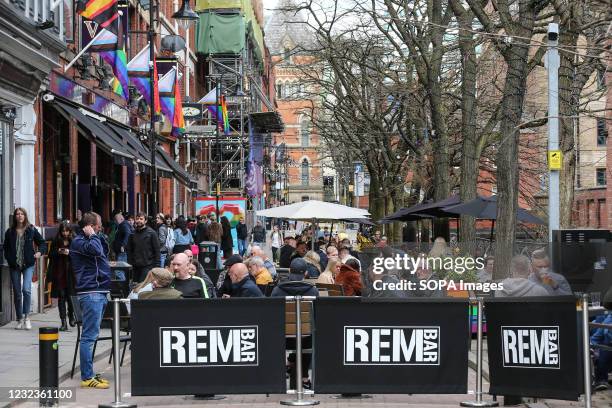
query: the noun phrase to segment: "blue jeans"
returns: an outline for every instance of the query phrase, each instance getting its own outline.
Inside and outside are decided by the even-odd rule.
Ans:
[[[245,253],[247,248],[247,244],[246,239],[237,239],[238,247],[238,251],[240,255],[240,256],[244,256]]]
[[[165,267],[165,262],[167,257],[167,253],[162,253],[164,252],[160,253],[160,267],[163,268]]]
[[[599,350],[599,354],[595,364],[594,375],[595,373],[595,382],[607,382],[609,372],[612,372],[612,352],[605,350]]]
[[[119,280],[126,280],[125,273],[123,270],[116,270],[114,271],[115,275],[114,279]],[[116,259],[119,262],[126,262],[127,264],[128,257],[126,252],[121,253],[117,254]]]
[[[23,270],[10,268],[10,275],[14,297],[14,304],[17,317],[17,320],[21,320],[21,318],[30,313],[31,301],[31,288],[34,265]]]
[[[82,331],[80,343],[80,362],[81,380],[87,380],[94,377],[93,364],[93,346],[99,334],[101,321],[105,307],[107,303],[107,294],[103,293],[88,293],[78,295],[79,302],[82,312]]]

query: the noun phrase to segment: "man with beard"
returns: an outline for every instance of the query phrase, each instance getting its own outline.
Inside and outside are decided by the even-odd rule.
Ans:
[[[128,262],[133,266],[133,282],[141,282],[150,270],[160,264],[160,246],[157,234],[154,230],[146,225],[147,215],[141,212],[136,215],[135,220],[135,227],[134,232],[130,237],[127,244]]]

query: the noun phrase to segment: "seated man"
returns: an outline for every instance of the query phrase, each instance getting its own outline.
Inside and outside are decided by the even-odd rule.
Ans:
[[[531,259],[532,272],[529,276],[529,280],[544,287],[548,291],[549,295],[571,295],[572,291],[570,286],[566,279],[563,275],[553,272],[550,267],[550,260],[544,248],[533,251]]]
[[[249,272],[255,279],[256,285],[266,285],[269,283],[273,282],[272,276],[270,274],[267,268],[265,267],[264,262],[261,257],[255,256],[250,258],[245,263],[248,268]]]
[[[228,274],[232,283],[232,290],[231,295],[225,294],[222,297],[263,297],[262,293],[253,280],[250,278],[247,266],[243,263],[235,263],[229,270]]]
[[[138,299],[176,299],[182,297],[182,293],[171,287],[170,286],[175,276],[167,269],[155,267],[150,272],[153,278],[152,282],[153,289],[150,291],[143,291],[138,294]]]
[[[289,268],[291,261],[291,257],[296,246],[296,240],[291,236],[284,236],[284,245],[280,248],[279,265],[282,268]]]
[[[291,256],[291,261],[292,261],[297,258],[302,258],[306,254],[308,250],[308,246],[306,242],[305,241],[302,241],[298,242],[296,247],[295,250]]]
[[[596,356],[594,368],[594,390],[599,391],[603,391],[609,389],[608,377],[610,372],[612,372],[612,351],[596,348],[595,349],[595,356]],[[612,347],[612,329],[604,328],[597,328],[590,337],[590,343],[593,345],[602,345]],[[594,322],[612,325],[612,315],[600,315]]]
[[[291,261],[289,275],[287,281],[280,282],[272,291],[271,296],[274,297],[297,296],[297,295],[304,296],[318,296],[319,294],[317,288],[310,283],[304,281],[304,277],[308,269],[307,262],[303,259],[299,257]]]
[[[495,297],[520,297],[543,296],[548,296],[549,292],[542,286],[530,280],[529,278],[531,271],[529,259],[525,256],[519,255],[512,258],[510,266],[512,277],[504,279],[500,284],[503,284],[503,288],[495,292]]]
[[[217,297],[222,297],[225,295],[231,295],[232,289],[232,282],[229,275],[229,271],[232,266],[238,263],[242,263],[243,259],[240,255],[234,254],[225,260],[224,268],[219,275],[216,286],[217,292]]]
[[[261,247],[257,245],[253,245],[251,249],[251,255],[254,257],[258,257],[262,259],[264,266],[268,271],[272,278],[276,278],[277,276],[276,268],[274,264],[270,259],[265,253]]]
[[[171,265],[171,270],[176,275],[170,286],[182,293],[182,297],[187,298],[208,298],[208,292],[204,281],[200,278],[191,275],[189,265],[190,265],[188,257],[183,253],[177,253],[173,258]]]

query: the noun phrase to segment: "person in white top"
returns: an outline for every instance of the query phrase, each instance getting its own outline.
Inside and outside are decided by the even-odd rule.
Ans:
[[[282,245],[283,241],[283,236],[279,229],[277,225],[274,225],[270,236],[271,240],[271,247],[273,256],[273,260],[276,264],[278,262],[279,250]]]

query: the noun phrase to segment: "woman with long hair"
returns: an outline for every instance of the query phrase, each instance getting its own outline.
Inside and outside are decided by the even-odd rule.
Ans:
[[[325,270],[318,278],[316,282],[317,283],[330,284],[334,284],[336,275],[340,272],[340,266],[342,265],[341,261],[336,257],[331,257],[328,262],[327,266]]]
[[[9,266],[14,299],[14,303],[18,322],[16,329],[31,330],[31,323],[28,317],[31,305],[31,286],[34,267],[36,260],[46,253],[47,247],[46,243],[36,228],[29,222],[25,208],[18,207],[14,211],[11,227],[6,230],[4,242],[4,256]]]
[[[66,319],[67,315],[66,308],[68,309],[68,318],[70,326],[75,327],[75,320],[72,302],[69,297],[75,295],[75,281],[74,272],[71,265],[69,253],[70,244],[73,238],[73,233],[72,229],[67,222],[62,222],[59,226],[57,235],[52,242],[49,252],[49,263],[47,269],[47,280],[52,283],[51,290],[51,296],[58,299],[58,309],[61,322],[60,331],[68,331]]]
[[[229,258],[233,253],[233,240],[231,232],[232,227],[227,217],[222,215],[221,220],[222,231],[221,242],[221,248],[223,251],[223,255],[225,259]]]
[[[221,224],[215,221],[211,221],[208,227],[209,238],[210,242],[215,242],[217,245],[217,269],[222,269],[222,264],[220,250],[220,246],[222,238],[223,230]]]
[[[187,223],[184,217],[179,217],[176,221],[176,227],[174,231],[175,239],[175,243],[172,251],[174,254],[183,252],[188,249],[191,249],[191,247],[194,243],[193,237],[191,231],[187,228]]]

